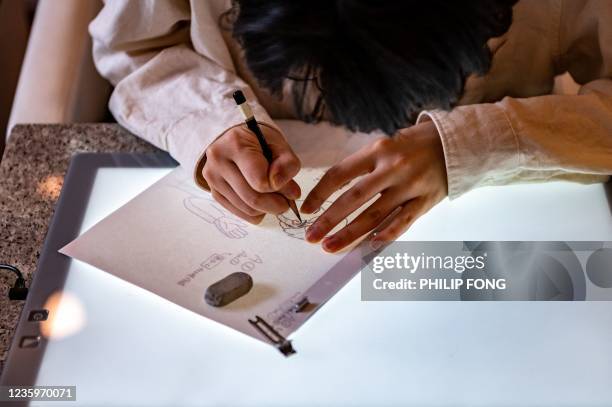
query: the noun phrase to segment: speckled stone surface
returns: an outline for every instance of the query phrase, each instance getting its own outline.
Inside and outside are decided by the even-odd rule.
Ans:
[[[20,125],[15,127],[7,144],[0,167],[0,262],[14,265],[22,271],[29,287],[36,268],[39,255],[71,157],[76,153],[87,152],[154,152],[158,151],[155,147],[138,138],[116,124],[70,124],[68,125]],[[12,339],[25,301],[9,301],[8,290],[13,284],[15,277],[11,272],[1,272],[0,277],[0,374],[4,366]]]

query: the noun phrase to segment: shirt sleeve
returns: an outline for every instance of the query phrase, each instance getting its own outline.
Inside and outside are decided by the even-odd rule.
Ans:
[[[239,88],[244,92],[255,115],[262,123],[276,127],[264,108],[259,104],[249,85],[236,75],[233,69],[229,69],[195,51],[190,38],[191,11],[188,2],[168,0],[107,0],[101,12],[89,27],[93,42],[94,61],[100,73],[115,86],[109,104],[109,108],[117,121],[133,133],[166,151],[194,176],[197,184],[206,188],[205,182],[198,171],[208,145],[228,129],[243,122],[232,98],[232,93]],[[224,43],[220,44],[217,37],[206,46],[215,47],[227,47]],[[220,30],[217,26],[209,30]]]
[[[611,4],[587,5],[592,2],[567,2],[574,7],[579,3],[586,6],[580,10],[565,10],[566,20],[560,24],[561,38],[559,62],[582,85],[578,95],[546,95],[520,99],[508,97],[496,103],[478,104],[458,107],[448,112],[437,110],[422,112],[417,121],[433,120],[442,140],[447,168],[449,197],[453,199],[478,186],[562,179],[583,182],[603,182],[612,174],[612,79],[612,52],[599,46],[612,43],[612,25],[602,21],[612,18]],[[581,18],[569,18],[581,14]]]

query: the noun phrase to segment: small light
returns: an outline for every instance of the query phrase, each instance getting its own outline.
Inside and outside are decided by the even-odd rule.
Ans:
[[[46,302],[44,308],[49,310],[49,318],[45,321],[41,322],[41,332],[46,338],[53,339],[61,339],[75,334],[82,330],[86,322],[86,315],[84,307],[80,300],[74,295],[68,292],[56,292],[49,297]]]

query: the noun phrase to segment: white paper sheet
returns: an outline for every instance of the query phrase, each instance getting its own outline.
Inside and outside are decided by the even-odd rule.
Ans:
[[[154,293],[192,311],[262,340],[261,336],[248,321],[259,315],[285,336],[297,329],[304,319],[294,317],[288,308],[347,254],[348,250],[335,254],[325,253],[318,244],[310,244],[304,240],[304,231],[324,210],[312,215],[303,215],[306,224],[300,225],[290,212],[277,216],[268,215],[260,225],[251,225],[228,212],[207,193],[196,187],[189,176],[179,167],[59,251],[64,254],[83,261]],[[204,293],[209,285],[236,271],[248,272],[252,277],[255,284],[249,293],[230,304],[217,308],[204,303]],[[354,137],[325,125],[329,136],[327,141],[340,141],[339,147],[311,157],[316,159],[325,154],[334,161],[358,147],[360,139],[355,143],[341,143]],[[326,167],[304,167],[296,178],[305,196],[321,177]],[[302,150],[302,161],[309,164],[308,152]],[[344,189],[332,196],[322,209],[327,207]],[[335,229],[345,225],[360,212],[358,211]],[[300,131],[311,130],[322,127],[301,126]],[[318,161],[322,166],[330,162]],[[289,129],[295,137],[295,129]],[[297,200],[298,208],[303,201]]]

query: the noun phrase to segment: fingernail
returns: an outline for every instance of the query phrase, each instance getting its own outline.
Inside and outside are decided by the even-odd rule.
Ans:
[[[292,184],[294,185],[291,185],[288,192],[291,199],[297,199],[299,198],[301,193],[300,188],[296,185]]]
[[[326,238],[323,242],[323,246],[324,250],[331,252],[336,251],[340,243],[338,239],[333,236],[332,237]]]
[[[313,212],[316,208],[313,208],[313,205],[309,202],[307,201],[301,206],[300,211],[304,213],[309,214]]]
[[[383,241],[378,239],[372,239],[370,242],[370,246],[373,250],[377,250],[381,248],[383,244]]]
[[[318,240],[317,231],[316,227],[311,227],[307,229],[305,237],[309,242],[315,242]]]

